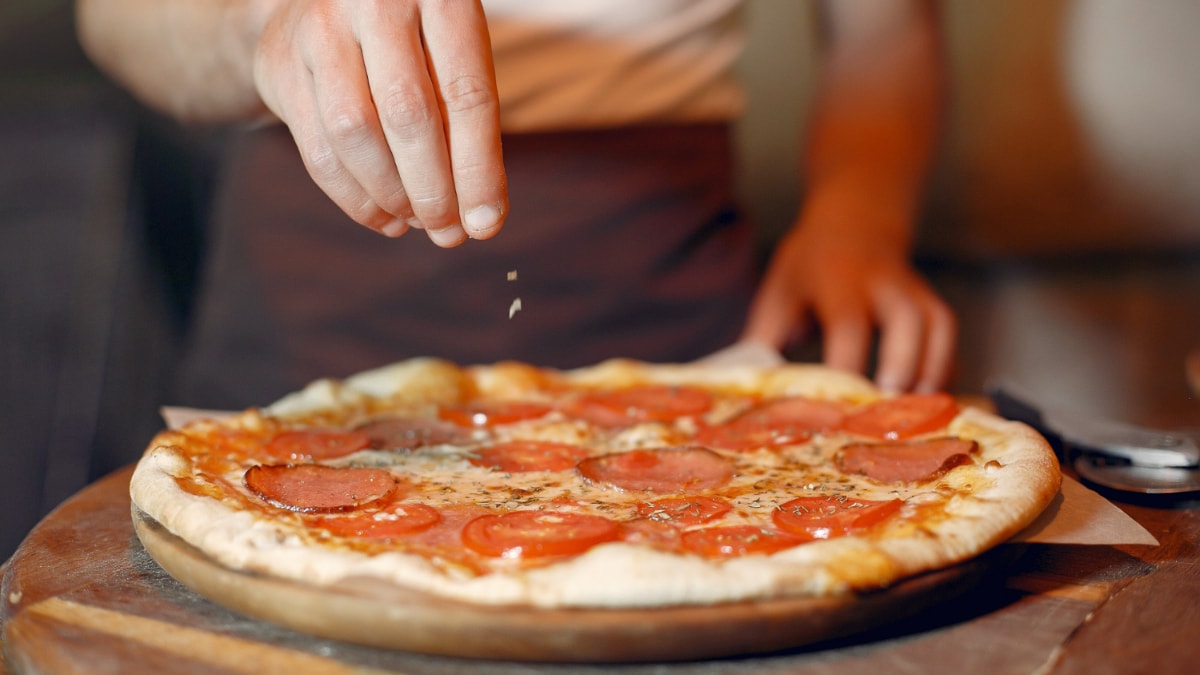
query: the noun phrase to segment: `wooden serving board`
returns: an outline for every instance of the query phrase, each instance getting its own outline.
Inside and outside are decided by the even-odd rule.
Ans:
[[[605,663],[690,660],[779,651],[843,637],[898,622],[965,594],[987,575],[995,560],[989,557],[905,581],[884,591],[839,598],[801,598],[650,609],[547,609],[530,606],[488,606],[474,605],[363,579],[327,586],[316,586],[225,568],[177,537],[134,507],[133,526],[146,550],[173,578],[210,600],[242,614],[308,634],[384,649],[483,659]]]

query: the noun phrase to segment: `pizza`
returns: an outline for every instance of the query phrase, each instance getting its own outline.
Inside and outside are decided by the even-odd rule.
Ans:
[[[966,405],[946,393],[885,395],[861,377],[814,365],[788,364],[774,367],[671,365],[615,360],[576,370],[551,370],[514,362],[463,366],[436,359],[414,359],[340,380],[323,379],[269,406],[161,432],[135,468],[130,487],[134,511],[223,568],[322,588],[354,579],[482,607],[622,609],[697,606],[801,597],[851,597],[971,559],[1016,534],[1037,517],[1058,492],[1061,476],[1052,448],[1030,428]]]

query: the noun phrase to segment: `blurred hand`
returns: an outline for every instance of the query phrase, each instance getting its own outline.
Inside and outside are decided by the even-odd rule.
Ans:
[[[755,340],[783,350],[792,340],[803,339],[806,321],[813,316],[820,324],[824,339],[824,361],[829,366],[862,373],[866,368],[875,329],[880,335],[876,383],[886,391],[930,391],[944,388],[949,380],[957,336],[957,323],[951,310],[906,261],[907,247],[874,229],[832,219],[818,221],[808,217],[780,242],[754,301],[742,339]]]
[[[507,212],[507,189],[500,144],[498,99],[486,22],[479,0],[281,0],[271,12],[259,40],[254,65],[255,84],[265,105],[289,127],[309,173],[318,186],[356,222],[389,236],[398,236],[412,228],[423,229],[439,247],[457,246],[468,237],[486,239],[497,233]]]

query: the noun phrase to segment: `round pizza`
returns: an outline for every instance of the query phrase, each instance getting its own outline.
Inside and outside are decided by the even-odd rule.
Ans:
[[[863,378],[818,366],[791,364],[768,368],[659,365],[618,359],[578,370],[557,371],[516,363],[462,366],[435,359],[415,359],[341,380],[322,380],[265,408],[198,422],[158,434],[137,466],[130,487],[135,511],[223,568],[320,587],[356,580],[477,606],[607,610],[693,606],[784,598],[846,596],[878,589],[973,558],[1015,534],[1034,520],[1058,492],[1061,476],[1052,448],[1029,428],[961,404],[947,393],[884,395]]]

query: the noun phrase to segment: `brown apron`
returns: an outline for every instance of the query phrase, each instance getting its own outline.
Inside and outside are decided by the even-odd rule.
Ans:
[[[192,332],[177,400],[188,405],[234,407],[265,403],[318,377],[339,377],[414,356],[437,356],[468,364],[516,359],[553,367],[576,367],[619,356],[658,361],[691,360],[732,342],[740,331],[754,282],[753,234],[733,206],[731,134],[725,125],[690,125],[606,131],[514,135],[504,138],[512,212],[498,237],[448,250],[436,248],[420,231],[390,240],[352,223],[311,183],[289,136],[281,127],[251,132],[235,140],[224,174],[199,312]],[[510,318],[510,308],[519,297],[521,309]]]

